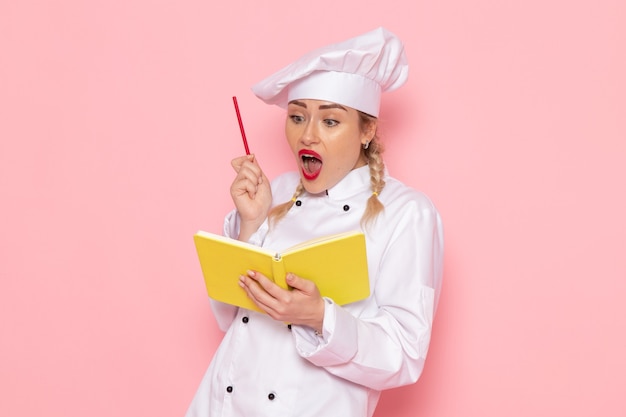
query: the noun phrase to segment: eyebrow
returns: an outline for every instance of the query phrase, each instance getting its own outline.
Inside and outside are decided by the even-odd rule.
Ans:
[[[345,107],[335,103],[330,103],[332,104],[324,104],[319,106],[319,109],[322,110],[335,108],[343,110],[347,112],[347,110]],[[306,103],[297,100],[293,100],[288,104],[292,104],[300,106],[304,108],[308,108],[307,107]]]

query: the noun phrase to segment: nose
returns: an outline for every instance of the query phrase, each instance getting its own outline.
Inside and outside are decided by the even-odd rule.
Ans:
[[[308,120],[305,126],[304,126],[300,140],[306,146],[313,144],[318,142],[319,138],[318,139],[317,131],[313,122]]]

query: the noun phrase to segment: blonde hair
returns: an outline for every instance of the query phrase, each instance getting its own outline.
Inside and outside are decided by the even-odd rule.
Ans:
[[[384,206],[380,201],[378,197],[385,186],[384,173],[385,168],[382,155],[384,149],[378,135],[376,131],[367,147],[360,149],[366,158],[370,172],[370,180],[372,195],[368,198],[366,208],[361,220],[361,226],[366,227],[370,224],[375,221],[376,217],[384,210]],[[304,191],[304,186],[300,181],[290,201],[274,206],[270,211],[268,215],[269,224],[272,227],[284,217]],[[376,118],[365,113],[359,111],[359,123],[361,131],[366,132],[371,124],[376,122]]]

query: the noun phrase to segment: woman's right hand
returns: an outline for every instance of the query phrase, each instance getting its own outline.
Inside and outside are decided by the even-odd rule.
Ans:
[[[237,174],[230,188],[231,196],[241,219],[239,240],[247,241],[252,234],[257,230],[266,218],[270,208],[272,199],[271,192],[270,183],[260,167],[254,155],[245,155],[232,160],[231,164]]]

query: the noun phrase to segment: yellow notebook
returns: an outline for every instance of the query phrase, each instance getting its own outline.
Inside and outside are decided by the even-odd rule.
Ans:
[[[208,232],[200,231],[193,236],[209,297],[219,301],[253,310],[260,311],[238,284],[239,276],[245,275],[247,270],[259,271],[280,286],[286,289],[285,274],[290,272],[315,282],[321,294],[332,299],[338,304],[343,305],[367,298],[370,293],[364,233],[356,231],[327,236],[304,242],[279,253],[244,242]]]

